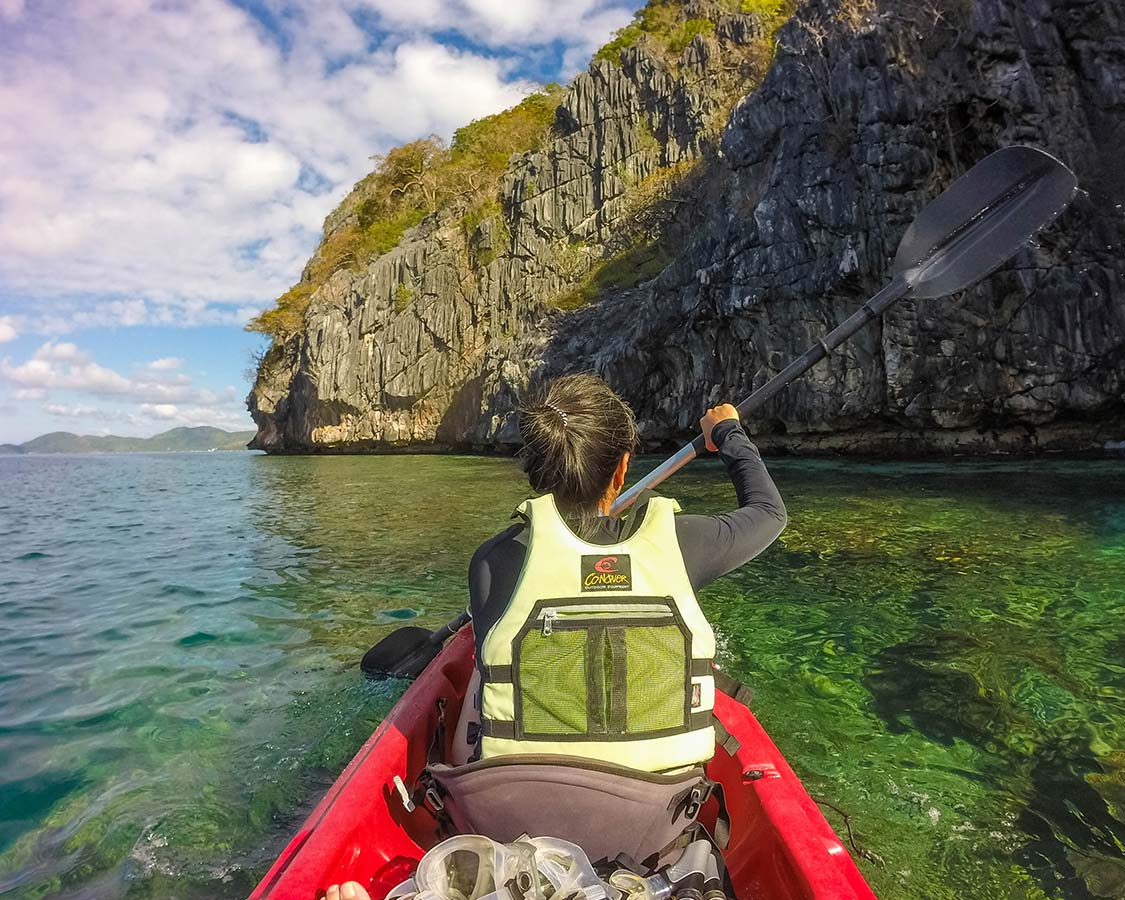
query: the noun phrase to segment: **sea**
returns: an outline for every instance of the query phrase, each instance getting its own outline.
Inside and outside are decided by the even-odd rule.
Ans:
[[[4,898],[242,898],[248,894],[307,814],[406,687],[402,682],[366,682],[357,665],[365,650],[403,623],[437,626],[465,607],[467,564],[476,545],[500,529],[528,490],[515,461],[465,456],[270,457],[247,453],[0,456],[0,895]],[[753,708],[884,900],[1125,898],[1125,464],[1050,460],[905,464],[779,459],[768,463],[789,508],[789,528],[762,556],[704,590],[700,599],[718,633],[722,665],[755,689]],[[664,486],[691,513],[731,509],[734,493],[717,461],[701,459]]]

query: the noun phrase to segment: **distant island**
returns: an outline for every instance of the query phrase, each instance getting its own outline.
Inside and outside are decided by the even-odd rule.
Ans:
[[[255,435],[254,431],[233,432],[213,427],[200,426],[175,428],[148,438],[138,438],[109,435],[103,436],[79,435],[67,432],[52,432],[21,444],[0,444],[0,455],[9,455],[33,453],[49,453],[56,454],[102,452],[173,452],[221,450],[226,451],[246,450],[246,445]]]

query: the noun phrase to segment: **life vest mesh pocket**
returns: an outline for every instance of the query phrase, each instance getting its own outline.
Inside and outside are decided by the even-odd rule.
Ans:
[[[557,631],[547,637],[534,631],[526,635],[522,643],[519,661],[519,688],[524,730],[533,734],[585,734],[588,730],[587,707],[587,630]]]
[[[684,634],[674,626],[636,627],[624,629],[626,658],[628,671],[626,682],[626,731],[631,734],[685,726],[684,676],[686,665],[686,648]]]

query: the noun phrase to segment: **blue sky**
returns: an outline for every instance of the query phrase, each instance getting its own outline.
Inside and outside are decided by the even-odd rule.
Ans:
[[[319,238],[323,218],[371,167],[371,156],[427,133],[448,137],[457,126],[512,105],[543,82],[569,80],[632,14],[633,0],[170,0],[89,0],[77,5],[44,0],[0,0],[0,442],[20,442],[52,430],[147,435],[179,425],[212,424],[228,428],[253,427],[243,407],[250,354],[262,342],[241,325],[295,282]]]

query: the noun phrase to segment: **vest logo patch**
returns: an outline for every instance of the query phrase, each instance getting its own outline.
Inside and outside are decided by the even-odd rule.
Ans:
[[[692,687],[691,704],[691,708],[696,709],[701,707],[702,703],[702,685],[699,683],[694,683]]]
[[[627,554],[601,556],[595,555],[582,555],[581,560],[581,592],[620,591],[632,591],[631,560]]]

